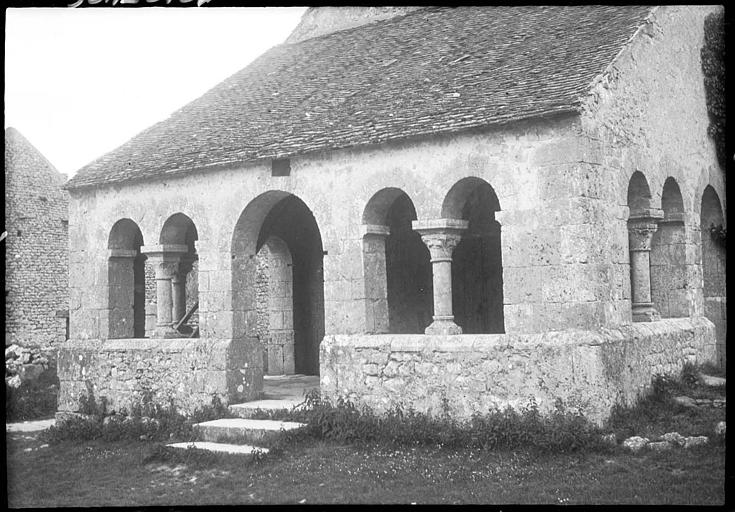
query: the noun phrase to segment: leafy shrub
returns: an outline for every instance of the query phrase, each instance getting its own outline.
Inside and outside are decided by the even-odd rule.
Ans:
[[[106,400],[97,401],[91,390],[80,399],[80,414],[72,416],[41,433],[42,439],[50,444],[56,444],[63,441],[82,442],[101,438],[106,441],[133,440],[139,439],[161,441],[172,439],[194,440],[193,425],[200,422],[229,416],[229,411],[221,402],[217,396],[213,397],[211,405],[199,408],[188,416],[180,414],[172,402],[165,406],[152,402],[150,395],[145,397],[139,403],[132,407],[129,414],[105,416]]]
[[[40,419],[53,416],[56,410],[59,384],[55,371],[45,371],[35,380],[23,382],[20,387],[15,388],[6,384],[6,396],[5,401],[6,421],[11,422]]]
[[[450,416],[446,407],[440,415],[433,416],[396,406],[383,415],[377,415],[366,407],[359,408],[349,400],[339,399],[334,404],[322,398],[316,392],[307,396],[304,410],[293,412],[290,419],[308,424],[302,429],[284,432],[276,446],[280,447],[309,440],[325,440],[342,443],[356,443],[375,442],[396,446],[437,445],[452,449],[459,448],[503,449],[534,448],[543,451],[563,452],[583,449],[605,449],[601,439],[601,431],[578,413],[566,411],[560,401],[551,414],[542,417],[533,401],[519,412],[509,407],[503,410],[492,410],[485,414],[476,414],[468,421],[459,422]]]

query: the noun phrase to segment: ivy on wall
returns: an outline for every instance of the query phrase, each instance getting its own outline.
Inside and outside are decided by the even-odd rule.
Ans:
[[[719,244],[724,248],[726,247],[726,228],[721,224],[716,226],[711,224],[710,229],[710,233],[712,240]]]
[[[704,43],[701,54],[707,106],[710,122],[708,129],[708,133],[715,143],[718,161],[723,171],[726,167],[727,156],[726,143],[725,120],[726,116],[725,101],[725,30],[724,13],[721,11],[707,16],[704,22]]]

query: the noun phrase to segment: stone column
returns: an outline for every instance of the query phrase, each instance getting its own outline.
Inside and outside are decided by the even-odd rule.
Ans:
[[[658,225],[658,220],[663,217],[662,212],[655,210],[647,210],[643,212],[631,214],[628,222],[631,275],[632,317],[634,322],[647,322],[659,320],[660,316],[653,304],[651,297],[651,283],[650,262],[651,242]]]
[[[172,277],[173,297],[173,315],[172,320],[174,325],[182,319],[186,313],[186,283],[188,274],[191,270],[193,261],[190,257],[182,256],[178,264],[178,268]]]
[[[425,334],[440,334],[449,335],[462,333],[462,329],[454,321],[452,303],[452,288],[451,267],[453,251],[460,241],[462,232],[468,228],[469,222],[464,220],[452,219],[436,219],[425,221],[413,221],[412,225],[414,230],[420,234],[423,241],[429,249],[431,257],[433,280],[434,321],[425,330]]]
[[[363,259],[365,282],[365,302],[366,310],[365,333],[388,333],[390,329],[389,320],[389,309],[387,295],[386,248],[386,240],[390,233],[389,227],[382,225],[361,225],[361,232],[363,239]]]
[[[178,269],[178,265],[182,255],[188,251],[187,245],[166,244],[155,246],[147,246],[141,247],[141,252],[146,254],[153,265],[155,270],[157,294],[157,308],[156,337],[169,338],[180,337],[179,333],[173,329],[174,319],[174,307],[175,301],[173,285],[173,281]]]
[[[109,249],[109,273],[108,277],[109,295],[109,313],[108,317],[109,327],[107,331],[107,336],[112,339],[121,338],[134,338],[134,317],[133,313],[134,295],[134,260],[137,254],[137,250],[117,249]]]

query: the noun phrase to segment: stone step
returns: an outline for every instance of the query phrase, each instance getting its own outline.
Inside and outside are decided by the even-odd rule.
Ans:
[[[213,452],[233,454],[244,454],[246,455],[258,452],[263,453],[270,451],[266,448],[248,445],[244,445],[220,443],[196,441],[197,442],[185,442],[168,444],[167,446],[178,449],[185,449],[194,448]]]
[[[225,418],[201,423],[194,424],[194,430],[203,441],[217,442],[221,440],[225,440],[236,439],[244,442],[255,443],[276,437],[281,431],[297,429],[306,426],[302,423],[267,420],[258,420],[239,418]]]
[[[714,386],[712,387],[721,386],[726,386],[726,378],[719,377],[702,374],[700,374],[700,378],[703,384],[707,386]]]
[[[288,399],[264,399],[230,405],[229,409],[231,412],[241,418],[251,419],[257,411],[272,412],[297,410],[304,405],[304,400],[296,398]]]

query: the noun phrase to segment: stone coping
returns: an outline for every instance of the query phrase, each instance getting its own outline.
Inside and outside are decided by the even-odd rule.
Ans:
[[[425,351],[444,352],[471,352],[492,346],[547,345],[579,345],[594,346],[622,340],[672,333],[703,328],[711,323],[704,317],[686,317],[684,318],[668,318],[652,322],[640,322],[596,330],[578,330],[574,329],[541,333],[521,334],[469,334],[447,335],[405,334],[380,334],[328,335],[324,337],[335,340],[335,347],[346,346],[353,348],[384,348],[393,352],[421,352]]]
[[[75,347],[82,347],[86,346],[104,351],[115,351],[119,350],[124,351],[171,351],[175,352],[195,349],[198,347],[213,347],[220,346],[224,347],[232,343],[233,339],[211,338],[126,338],[122,339],[112,339],[102,340],[98,339],[78,340],[68,340],[59,346],[62,347],[66,346]]]

